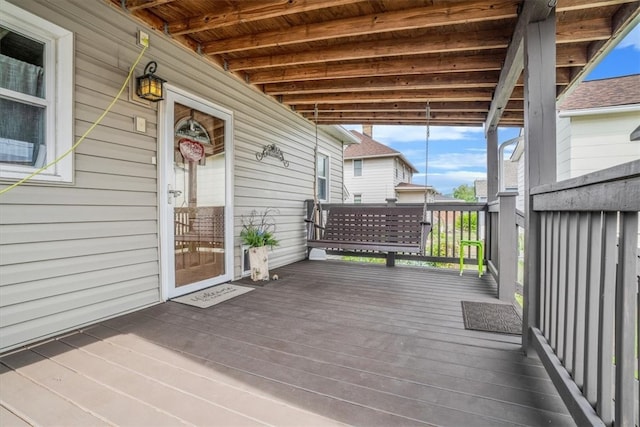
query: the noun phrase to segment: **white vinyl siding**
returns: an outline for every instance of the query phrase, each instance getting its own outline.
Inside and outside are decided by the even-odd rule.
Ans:
[[[75,182],[69,186],[24,185],[3,195],[0,200],[0,351],[160,302],[158,206],[166,201],[158,199],[158,168],[151,159],[159,159],[157,135],[159,104],[133,102],[125,93],[75,153]],[[268,254],[272,269],[305,258],[304,200],[313,198],[315,130],[313,124],[274,100],[252,89],[228,72],[211,68],[211,64],[195,53],[187,52],[159,33],[151,31],[151,46],[136,69],[135,75],[140,75],[149,60],[158,62],[157,74],[177,86],[234,112],[234,277],[240,278],[240,216],[254,209],[278,208],[276,237],[281,244]],[[135,43],[135,35],[140,26],[130,15],[99,0],[83,1],[11,0],[32,13],[45,17],[75,34],[73,131],[76,137],[82,135],[109,104],[118,91],[141,49]],[[342,191],[342,144],[320,128],[318,135],[318,146],[335,160],[331,166],[330,187],[331,201],[340,202]],[[289,167],[271,156],[258,162],[255,154],[268,144],[275,144],[282,150]],[[147,133],[134,132],[134,116],[146,119]]]
[[[571,135],[570,172],[566,178],[572,178],[617,165],[635,160],[640,159],[640,141],[630,141],[630,134],[639,125],[640,106],[638,110],[629,112],[571,117]]]
[[[363,169],[362,176],[358,177],[353,177],[353,160],[348,160],[345,169],[345,185],[352,196],[346,202],[353,202],[353,194],[361,194],[362,199],[362,203],[385,203],[387,198],[395,198],[395,171],[396,163],[394,157],[382,157],[378,158],[365,158],[363,164]]]
[[[516,208],[524,212],[525,198],[525,189],[524,185],[525,179],[525,158],[523,153],[520,157],[517,162],[517,166],[518,194],[516,198]]]
[[[557,117],[556,123],[557,159],[557,180],[560,181],[570,178],[571,174],[571,120],[568,118]]]

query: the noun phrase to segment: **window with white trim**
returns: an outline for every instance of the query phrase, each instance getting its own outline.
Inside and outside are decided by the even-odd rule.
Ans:
[[[362,176],[363,164],[363,160],[361,159],[354,159],[353,162],[353,172],[354,176]]]
[[[362,194],[354,194],[354,204],[361,204],[362,202]]]
[[[49,163],[68,150],[73,145],[73,33],[4,1],[0,0],[0,9],[4,13],[0,22],[0,118],[0,178],[20,179]],[[32,179],[46,181],[71,182],[73,177],[73,163],[71,154]]]
[[[326,202],[329,200],[329,173],[330,169],[329,156],[324,154],[318,153],[317,160],[317,197],[319,201]]]

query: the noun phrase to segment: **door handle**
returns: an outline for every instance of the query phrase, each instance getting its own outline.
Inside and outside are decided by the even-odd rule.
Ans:
[[[179,197],[182,193],[182,191],[178,190],[174,190],[171,185],[169,185],[168,192],[168,204],[173,204],[174,200]]]

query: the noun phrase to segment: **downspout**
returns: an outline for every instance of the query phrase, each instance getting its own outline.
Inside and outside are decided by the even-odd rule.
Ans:
[[[504,152],[505,148],[509,146],[517,143],[523,137],[518,135],[518,137],[508,140],[502,143],[499,147],[499,151],[498,158],[499,162],[498,169],[498,186],[499,192],[505,192],[506,188],[504,177]]]

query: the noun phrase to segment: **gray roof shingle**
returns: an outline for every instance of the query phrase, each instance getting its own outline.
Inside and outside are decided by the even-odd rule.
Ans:
[[[595,108],[635,104],[640,104],[640,74],[599,80],[587,81],[580,83],[572,93],[568,95],[565,99],[559,106],[559,110],[577,110]]]

